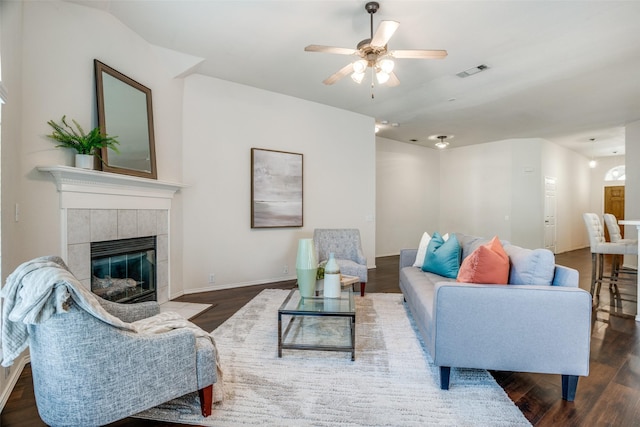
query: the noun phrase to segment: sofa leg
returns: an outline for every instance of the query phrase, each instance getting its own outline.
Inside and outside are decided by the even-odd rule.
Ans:
[[[451,368],[449,367],[441,366],[440,369],[440,388],[443,390],[448,390],[449,388],[450,376],[450,372]]]
[[[207,417],[211,415],[212,409],[212,403],[213,385],[210,385],[198,391],[201,405],[201,409],[203,417]]]
[[[579,376],[571,375],[562,375],[562,399],[568,401],[574,401],[576,393]]]
[[[360,285],[360,289],[361,297],[364,297],[365,293],[365,288],[366,282],[361,282]]]

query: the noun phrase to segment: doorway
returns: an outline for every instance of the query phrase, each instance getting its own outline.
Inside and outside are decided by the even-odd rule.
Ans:
[[[614,215],[619,220],[624,219],[625,205],[625,186],[604,186],[604,213],[609,213]],[[610,239],[608,231],[605,226],[605,237],[608,242]],[[624,227],[621,227],[620,233],[624,239]]]

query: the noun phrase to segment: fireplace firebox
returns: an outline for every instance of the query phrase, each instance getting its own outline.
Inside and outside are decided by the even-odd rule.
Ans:
[[[156,236],[96,242],[91,242],[91,270],[92,274],[91,285],[92,292],[105,299],[121,303],[130,303],[157,300],[156,289]]]

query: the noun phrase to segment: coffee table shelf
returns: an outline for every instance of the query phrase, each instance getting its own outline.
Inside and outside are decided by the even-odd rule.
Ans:
[[[355,325],[356,313],[353,292],[349,287],[342,290],[340,298],[329,298],[317,297],[301,298],[298,289],[293,289],[278,310],[278,357],[282,357],[282,349],[351,352],[351,360],[355,360]],[[283,331],[283,317],[289,317]]]

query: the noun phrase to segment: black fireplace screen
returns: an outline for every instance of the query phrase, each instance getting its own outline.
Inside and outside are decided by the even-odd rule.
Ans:
[[[127,303],[156,300],[156,237],[148,237],[91,243],[91,266],[92,272],[91,291],[107,300],[123,303]]]

